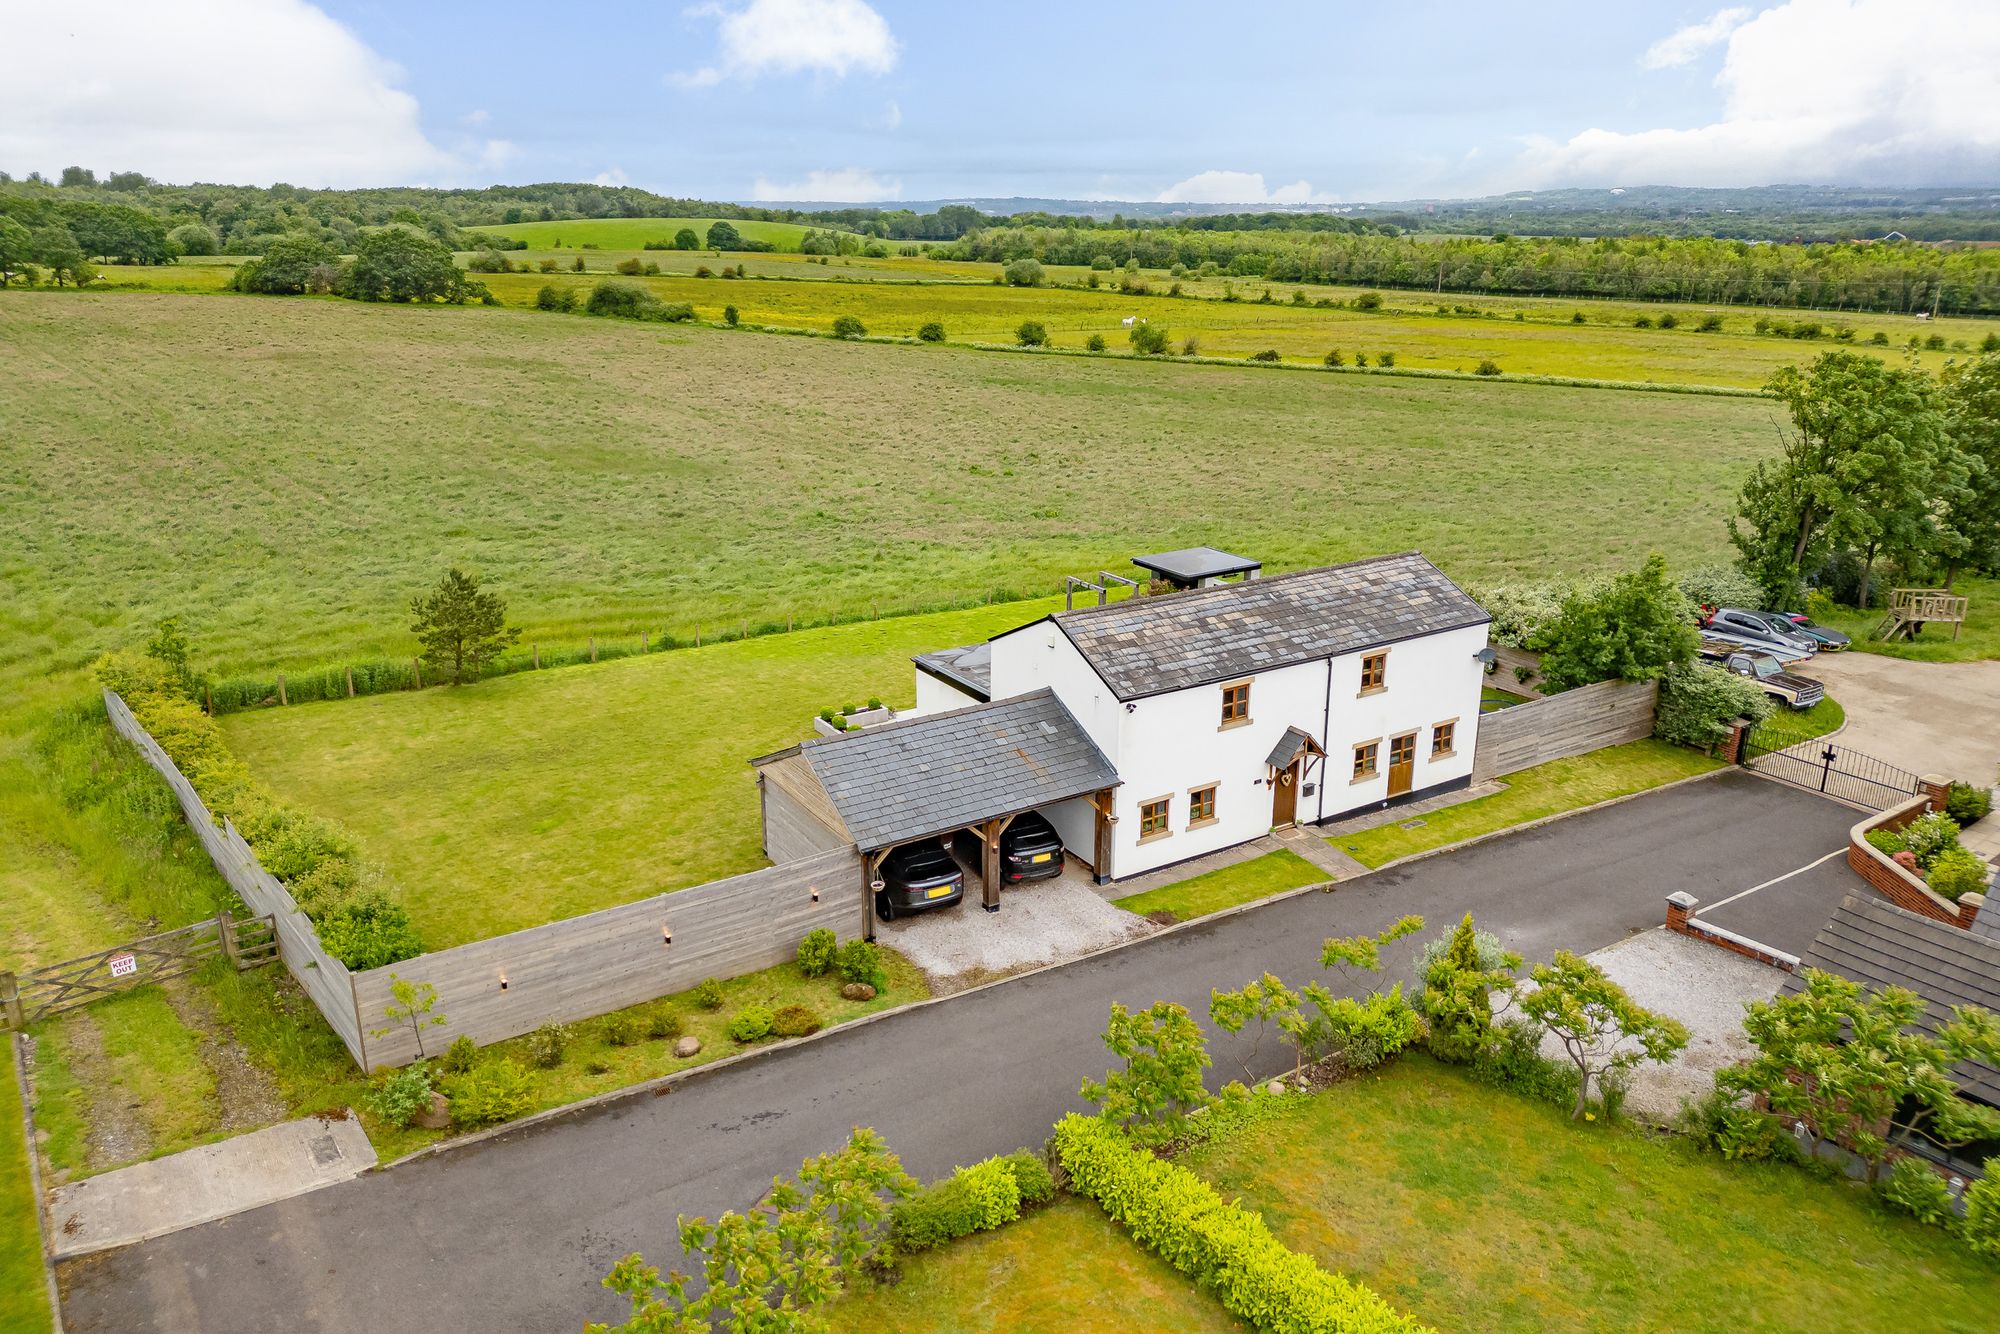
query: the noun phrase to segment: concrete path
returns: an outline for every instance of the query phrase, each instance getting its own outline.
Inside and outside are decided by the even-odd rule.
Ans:
[[[49,1204],[53,1257],[60,1261],[156,1237],[275,1203],[355,1176],[377,1164],[376,1152],[357,1120],[315,1116],[282,1124],[56,1187]]]
[[[1920,774],[1935,773],[1962,780],[1993,783],[2000,763],[2000,660],[1927,664],[1850,651],[1818,655],[1801,669],[1821,680],[1846,711],[1847,723],[1837,743]]]
[[[1297,983],[1323,975],[1316,959],[1324,937],[1378,929],[1401,913],[1421,913],[1440,931],[1467,911],[1532,961],[1562,947],[1589,952],[1661,924],[1669,891],[1715,900],[1793,868],[1803,849],[1834,847],[1853,818],[1848,809],[1746,774],[1727,773],[1353,881],[1164,932],[1117,951],[832,1031],[823,1038],[683,1080],[665,1097],[650,1091],[371,1174],[306,1196],[64,1266],[65,1316],[73,1333],[273,1329],[290,1331],[575,1330],[583,1320],[623,1318],[624,1310],[598,1283],[613,1261],[637,1248],[662,1268],[676,1264],[675,1216],[745,1208],[806,1156],[836,1147],[852,1125],[875,1126],[913,1172],[928,1180],[984,1156],[1042,1142],[1055,1119],[1079,1106],[1078,1081],[1107,1067],[1100,1036],[1109,1004],[1176,1000],[1204,1018],[1211,988],[1235,986],[1267,969]],[[1238,1077],[1248,1044],[1214,1034],[1212,1083]],[[1418,939],[1385,950],[1385,976],[1407,978]],[[1258,1075],[1275,1074],[1283,1054],[1265,1050]]]

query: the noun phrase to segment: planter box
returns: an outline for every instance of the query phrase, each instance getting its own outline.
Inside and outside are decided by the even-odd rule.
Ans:
[[[892,709],[885,707],[861,709],[844,717],[847,727],[843,729],[817,715],[813,719],[814,729],[824,736],[839,736],[845,731],[861,730],[893,721],[896,715]]]

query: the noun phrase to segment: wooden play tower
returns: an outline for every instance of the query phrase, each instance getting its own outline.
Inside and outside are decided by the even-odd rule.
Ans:
[[[1893,590],[1887,617],[1874,633],[1874,638],[1885,641],[1901,639],[1914,640],[1928,622],[1949,622],[1952,626],[1952,638],[1958,639],[1967,610],[1968,599],[1943,590],[1900,588]]]

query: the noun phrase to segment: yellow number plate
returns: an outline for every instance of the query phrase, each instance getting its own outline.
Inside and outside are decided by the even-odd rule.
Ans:
[[[1044,853],[1040,854],[1035,854],[1032,858],[1032,863],[1043,863],[1051,860],[1053,854],[1049,853]]]
[[[953,886],[946,885],[931,888],[925,891],[925,897],[929,899],[942,898],[950,895],[953,891]]]

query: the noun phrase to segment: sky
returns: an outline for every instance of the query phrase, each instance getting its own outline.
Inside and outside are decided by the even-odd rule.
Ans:
[[[328,186],[599,181],[706,199],[882,202],[963,197],[1037,197],[1268,204],[1460,197],[1566,186],[1829,184],[1893,186],[2000,184],[2000,0],[1802,0],[1744,5],[1547,0],[1524,9],[1447,2],[1210,4],[896,3],[891,0],[720,0],[699,4],[404,0],[67,0],[62,6],[0,0],[0,31],[33,35],[0,76],[0,171],[137,170],[161,180]]]

